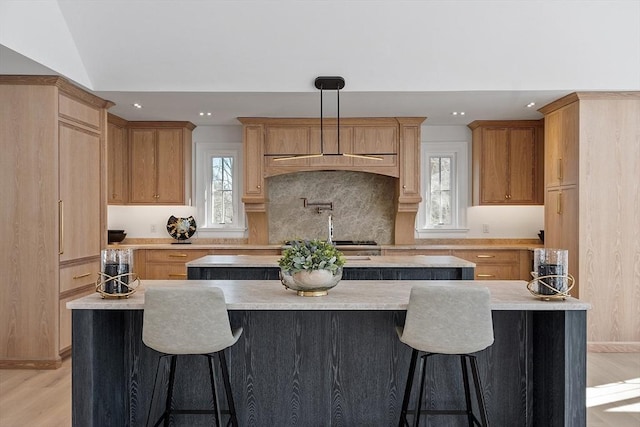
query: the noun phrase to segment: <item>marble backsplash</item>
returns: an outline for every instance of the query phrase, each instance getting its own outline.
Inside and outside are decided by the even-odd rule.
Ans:
[[[394,203],[396,188],[396,178],[362,172],[340,171],[313,171],[275,176],[267,179],[268,202],[267,207],[269,227],[269,243],[275,244],[290,240],[316,238],[326,239],[328,235],[328,215],[333,214],[334,232],[334,240],[374,240],[379,244],[392,244],[394,225]],[[318,213],[315,206],[304,207],[302,198],[306,198],[308,203],[333,203],[333,210]]]

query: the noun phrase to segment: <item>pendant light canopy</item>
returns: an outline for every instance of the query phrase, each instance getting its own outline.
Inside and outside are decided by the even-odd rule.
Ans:
[[[384,160],[380,157],[364,154],[341,153],[340,144],[340,101],[339,94],[340,90],[344,88],[345,84],[344,78],[339,76],[320,76],[315,79],[315,87],[320,90],[320,153],[315,154],[299,155],[275,158],[274,161],[281,161],[295,159],[314,158],[328,156],[339,156],[352,157],[379,161]],[[323,94],[324,90],[335,90],[337,95],[337,153],[325,153],[324,149],[323,130],[324,126],[323,121]]]

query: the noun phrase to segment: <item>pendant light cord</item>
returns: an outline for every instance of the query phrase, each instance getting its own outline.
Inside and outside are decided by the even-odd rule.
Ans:
[[[321,147],[320,154],[324,154],[323,143],[323,88],[321,85],[320,90],[320,114],[320,143]]]

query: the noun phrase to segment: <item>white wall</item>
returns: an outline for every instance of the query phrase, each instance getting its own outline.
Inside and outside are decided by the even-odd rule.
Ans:
[[[537,238],[538,231],[544,227],[544,206],[476,206],[467,208],[467,223],[468,231],[464,233],[449,233],[435,232],[428,236],[422,237],[443,238],[449,237],[460,238]],[[165,238],[170,237],[166,229],[167,220],[171,216],[195,216],[196,208],[188,206],[108,206],[108,229],[125,229],[129,238]],[[198,126],[193,133],[193,142],[242,142],[242,126]],[[422,126],[422,141],[436,141],[440,142],[455,141],[464,141],[471,142],[471,131],[465,126]],[[205,234],[198,232],[197,237],[215,237],[212,233]],[[488,227],[488,233],[483,233],[485,223]]]

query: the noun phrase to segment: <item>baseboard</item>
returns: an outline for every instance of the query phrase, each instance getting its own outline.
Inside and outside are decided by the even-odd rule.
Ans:
[[[587,342],[587,351],[590,352],[617,353],[621,353],[640,352],[640,342]]]
[[[0,369],[58,369],[62,364],[61,358],[53,360],[0,360]]]

